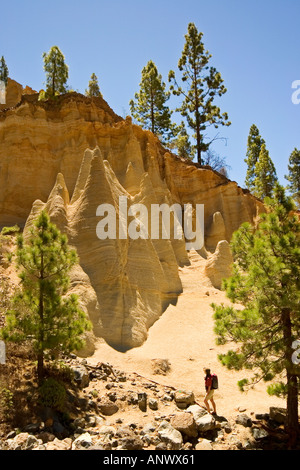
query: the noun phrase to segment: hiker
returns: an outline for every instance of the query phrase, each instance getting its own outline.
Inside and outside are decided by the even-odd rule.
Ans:
[[[207,409],[210,414],[211,412],[209,402],[210,401],[212,405],[213,409],[213,413],[211,414],[216,414],[216,405],[213,398],[214,392],[214,388],[212,388],[212,377],[210,369],[206,368],[204,368],[205,376],[205,383],[206,395],[204,399],[204,402]]]

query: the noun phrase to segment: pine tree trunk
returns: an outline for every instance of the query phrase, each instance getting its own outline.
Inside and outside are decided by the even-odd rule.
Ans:
[[[39,342],[37,358],[38,362],[37,368],[38,378],[38,383],[41,384],[44,374],[44,294],[43,290],[44,268],[44,257],[42,252],[41,254],[40,282],[39,289],[40,289],[39,296],[39,335],[38,340]]]
[[[289,436],[289,444],[290,448],[294,448],[299,437],[298,407],[298,381],[297,376],[289,373],[287,375],[288,390],[287,399],[287,407],[286,430]]]
[[[38,384],[41,385],[44,375],[44,361],[43,352],[39,352],[37,358],[37,370]]]
[[[286,431],[289,436],[289,443],[290,449],[294,447],[299,437],[298,406],[298,380],[293,370],[294,366],[292,360],[293,349],[292,348],[292,332],[291,313],[290,309],[286,308],[282,310],[283,328],[283,332],[286,350],[285,351],[285,356],[287,376],[287,416],[285,426]]]
[[[194,65],[194,85],[195,105],[195,110],[196,130],[197,151],[197,160],[200,165],[202,165],[201,148],[201,141],[200,124],[199,103],[199,98],[198,94],[197,81],[196,68]]]

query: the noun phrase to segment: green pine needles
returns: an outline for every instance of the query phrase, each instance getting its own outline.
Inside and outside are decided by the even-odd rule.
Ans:
[[[181,75],[181,84],[176,80],[175,72],[171,70],[169,74],[170,89],[174,95],[182,97],[182,101],[181,106],[177,109],[186,120],[189,128],[193,131],[196,142],[195,149],[198,163],[202,165],[202,152],[206,152],[209,148],[211,144],[217,137],[207,140],[206,132],[209,127],[217,128],[221,125],[228,126],[231,124],[226,113],[222,113],[219,107],[214,103],[215,99],[225,94],[227,90],[224,85],[221,75],[214,67],[209,65],[211,56],[205,48],[203,41],[203,33],[198,31],[194,23],[189,23],[184,46],[181,57],[178,63],[178,68]]]
[[[53,46],[48,53],[43,52],[44,68],[46,75],[46,89],[45,98],[51,98],[59,94],[62,94],[67,92],[66,84],[68,79],[68,65],[66,65],[64,55],[61,51],[57,46]]]
[[[131,100],[129,104],[133,118],[137,120],[141,125],[150,130],[164,142],[174,135],[174,130],[175,128],[171,121],[171,115],[172,113],[166,103],[170,97],[170,92],[166,92],[166,86],[162,79],[162,76],[159,74],[156,66],[151,59],[143,69],[139,92],[135,94],[135,100]]]
[[[300,151],[295,147],[289,158],[289,162],[288,167],[289,173],[285,177],[289,182],[288,186],[288,190],[290,191],[298,206],[300,209]]]
[[[101,93],[98,81],[98,79],[95,73],[92,73],[89,83],[88,88],[85,92],[86,96],[91,97],[89,98],[96,97],[101,97],[102,99],[102,93]]]
[[[277,378],[280,383],[269,388],[269,393],[283,394],[287,395],[287,418],[286,427],[293,441],[299,436],[298,413],[298,386],[300,370],[292,361],[293,350],[292,346],[294,341],[300,339],[300,221],[294,211],[295,207],[291,198],[286,196],[283,188],[276,183],[273,199],[266,199],[267,213],[261,214],[257,227],[246,223],[234,234],[231,245],[234,258],[233,275],[223,283],[227,296],[232,302],[241,304],[244,308],[235,308],[235,306],[214,305],[215,329],[219,345],[234,341],[240,347],[218,357],[227,368],[236,370],[248,369],[253,371],[253,380],[242,380],[239,385],[242,389],[261,380],[270,381]]]
[[[244,160],[247,165],[247,170],[245,182],[248,189],[257,197],[263,200],[264,198],[272,196],[275,185],[278,181],[276,169],[267,149],[264,139],[262,138],[256,125],[253,124],[250,129],[248,137],[246,159]]]
[[[45,354],[55,351],[68,352],[79,349],[85,344],[82,336],[85,331],[91,329],[91,325],[84,312],[80,309],[77,296],[73,294],[67,294],[69,283],[69,270],[78,261],[76,251],[69,247],[66,235],[60,233],[56,226],[50,222],[49,216],[43,211],[37,219],[31,231],[30,237],[25,241],[22,235],[18,237],[17,257],[18,265],[21,270],[20,275],[21,283],[19,292],[14,296],[11,309],[7,314],[5,327],[1,330],[1,335],[4,340],[16,342],[31,341],[37,359],[38,365],[37,373],[40,382],[44,375],[44,362]]]
[[[6,84],[4,85],[7,86],[9,74],[9,71],[5,61],[4,56],[2,56],[0,60],[0,81],[2,81]]]

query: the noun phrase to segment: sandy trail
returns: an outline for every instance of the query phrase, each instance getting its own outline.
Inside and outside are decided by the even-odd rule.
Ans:
[[[98,341],[96,351],[92,357],[88,358],[89,363],[107,362],[115,367],[128,373],[135,372],[145,377],[165,385],[169,385],[179,389],[190,390],[194,392],[197,402],[203,403],[204,391],[203,367],[209,366],[219,376],[219,389],[215,394],[218,414],[228,417],[237,413],[238,408],[257,413],[268,412],[270,406],[285,406],[285,401],[268,395],[266,391],[266,384],[261,383],[247,393],[241,393],[238,388],[237,381],[247,376],[245,371],[236,372],[228,370],[220,364],[217,354],[227,350],[228,346],[217,346],[215,342],[213,314],[211,303],[228,303],[224,292],[214,289],[204,273],[205,260],[194,252],[191,256],[191,265],[180,269],[180,275],[183,286],[183,292],[179,297],[176,306],[169,306],[159,320],[150,328],[147,340],[141,347],[135,348],[123,353],[117,351],[112,348],[103,340]],[[169,359],[171,368],[167,375],[154,375],[151,359]]]

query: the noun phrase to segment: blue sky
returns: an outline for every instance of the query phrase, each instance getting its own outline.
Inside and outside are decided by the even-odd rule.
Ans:
[[[249,130],[253,123],[257,125],[275,164],[280,181],[285,185],[289,155],[295,147],[300,148],[300,105],[292,104],[292,82],[300,79],[300,36],[299,32],[300,0],[184,0],[154,0],[150,2],[141,0],[84,0],[54,0],[50,2],[43,0],[11,0],[0,4],[0,56],[4,55],[12,78],[37,90],[43,88],[45,77],[43,67],[42,52],[48,52],[51,46],[57,45],[65,55],[69,70],[69,86],[83,94],[92,73],[96,73],[104,97],[117,114],[124,116],[129,113],[129,102],[139,87],[142,68],[153,59],[166,84],[170,68],[177,72],[177,64],[181,54],[188,23],[192,21],[203,34],[204,45],[212,55],[211,63],[221,74],[228,91],[218,102],[222,111],[227,111],[232,124],[229,128],[219,128],[220,136],[226,138],[226,142],[218,140],[211,148],[226,158],[231,168],[229,177],[244,186],[246,167],[244,161]],[[180,102],[174,98],[168,104],[175,108]]]

